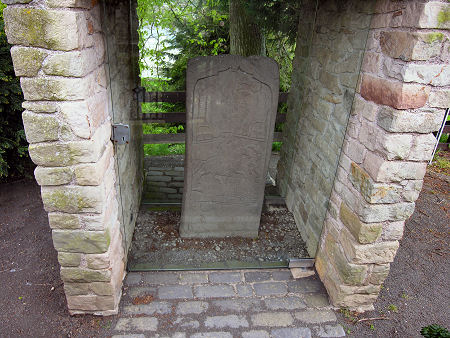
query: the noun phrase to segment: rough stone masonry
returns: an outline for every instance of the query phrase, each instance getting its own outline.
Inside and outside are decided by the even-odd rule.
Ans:
[[[413,212],[434,140],[431,132],[437,130],[450,100],[449,52],[450,4],[443,0],[422,0],[320,1],[316,11],[316,0],[304,0],[294,64],[289,106],[279,170],[279,183],[311,254],[316,257],[316,268],[334,305],[361,310],[370,309],[388,272],[402,236],[404,222]],[[129,9],[137,3],[126,0],[109,1],[105,9],[97,0],[3,0],[8,6],[4,13],[7,34],[16,72],[20,77],[25,99],[23,117],[31,158],[38,166],[34,174],[42,189],[42,196],[52,229],[70,313],[110,314],[117,312],[127,252],[142,186],[142,149],[137,131],[134,142],[121,149],[114,148],[110,140],[111,120],[127,123],[140,114],[131,89],[136,88],[136,49]],[[120,103],[114,111],[111,96]]]

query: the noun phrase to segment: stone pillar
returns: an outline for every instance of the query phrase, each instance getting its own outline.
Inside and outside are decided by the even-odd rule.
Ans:
[[[316,258],[316,268],[329,293],[332,302],[335,306],[364,311],[372,308],[398,248],[405,222],[412,214],[422,186],[427,164],[436,141],[431,132],[438,130],[443,118],[445,108],[450,105],[449,28],[450,4],[440,1],[399,1],[379,0],[376,4],[368,39],[358,88],[354,100],[336,177]]]
[[[118,215],[118,198],[115,187],[116,178],[113,146],[110,140],[111,123],[108,101],[108,83],[105,68],[105,45],[100,23],[100,6],[91,0],[8,0],[4,15],[8,40],[13,46],[11,50],[16,74],[21,77],[21,84],[25,97],[23,119],[31,158],[38,166],[35,171],[35,177],[41,188],[44,206],[49,215],[54,245],[57,251],[69,309],[71,314],[81,313],[112,314],[117,312],[124,272],[124,250]]]

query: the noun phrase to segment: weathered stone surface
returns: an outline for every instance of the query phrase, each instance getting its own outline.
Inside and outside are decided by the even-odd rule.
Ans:
[[[347,236],[343,235],[345,236],[341,236],[341,242],[346,254],[353,263],[357,264],[384,263],[388,263],[392,262],[394,258],[399,245],[398,241],[388,242],[381,242],[370,244],[364,244],[366,245],[359,244],[350,237],[352,236]]]
[[[432,90],[429,97],[428,104],[431,107],[444,108],[448,108],[450,104],[450,90],[442,89],[438,89],[440,90]]]
[[[61,266],[68,267],[76,267],[80,265],[81,261],[81,254],[77,253],[59,252],[58,253],[58,260]]]
[[[91,48],[80,51],[67,52],[65,53],[52,55],[47,58],[43,68],[44,73],[48,75],[71,77],[82,77],[86,75],[98,66],[101,60],[98,59],[96,49]]]
[[[39,49],[15,46],[11,48],[11,54],[14,66],[16,76],[24,76],[31,77],[36,76],[38,72],[41,68],[42,63],[48,54],[47,52]]]
[[[368,100],[372,101],[378,104],[386,105],[398,109],[406,109],[423,107],[427,101],[430,89],[424,86],[409,84],[378,78],[365,74],[362,79],[361,88],[361,96]]]
[[[398,110],[387,107],[383,107],[379,112],[377,122],[379,126],[388,131],[401,133],[406,132],[429,133],[438,130],[442,121],[442,117],[439,112],[429,111],[411,113],[403,110]]]
[[[185,286],[178,285],[174,286],[163,286],[158,289],[158,297],[161,299],[180,299],[193,298],[192,288],[189,286]]]
[[[408,157],[408,160],[417,161],[430,161],[435,145],[437,141],[435,135],[431,134],[420,135],[415,138],[415,143],[411,150],[411,152]],[[449,104],[450,107],[450,101]]]
[[[228,315],[224,316],[221,316],[207,317],[205,321],[205,326],[208,328],[225,328],[227,327],[232,328],[249,327],[248,321],[243,317],[239,317],[236,315]]]
[[[275,329],[271,331],[271,336],[274,338],[311,338],[311,330],[308,328],[284,328],[280,329]]]
[[[442,43],[445,37],[442,33],[438,35],[431,33],[414,33],[399,31],[385,31],[380,33],[380,45],[384,54],[393,58],[397,58],[405,61],[416,60],[427,60],[431,58],[439,56],[441,51]]]
[[[408,64],[403,67],[402,72],[402,78],[404,82],[412,82],[430,85],[435,86],[448,86],[450,83],[450,67],[446,64]]]
[[[26,138],[29,143],[35,143],[49,141],[53,141],[58,140],[59,136],[60,123],[56,117],[48,114],[37,114],[27,111],[23,111],[22,118],[25,130]]]
[[[64,7],[73,8],[86,8],[88,9],[92,7],[96,4],[96,1],[88,0],[47,0],[47,4],[49,7],[58,8]]]
[[[412,2],[408,4],[404,13],[402,23],[406,27],[429,28],[450,29],[450,5],[444,2],[432,1],[424,3]]]
[[[400,221],[398,222],[386,222],[383,226],[382,239],[386,241],[391,241],[400,240],[403,236],[404,226],[405,222],[404,221]]]
[[[183,198],[184,204],[180,234],[185,237],[217,237],[230,235],[234,236],[257,237],[263,198],[264,186],[271,149],[272,132],[274,125],[277,106],[279,74],[276,64],[268,58],[258,57],[245,58],[230,55],[225,56],[197,58],[189,62],[187,74],[187,138],[186,145],[190,149],[187,153],[186,166],[187,173]]]
[[[37,113],[52,113],[57,111],[57,103],[53,102],[41,102],[25,101],[22,103],[22,107],[27,110]]]
[[[53,229],[77,229],[81,228],[81,224],[78,215],[73,215],[65,213],[49,213],[48,215],[50,227]]]
[[[67,167],[57,167],[53,168],[49,167],[36,167],[34,173],[37,183],[41,186],[46,186],[61,185],[69,183],[72,179],[73,175],[71,168]]]
[[[342,201],[340,211],[340,218],[343,223],[349,230],[358,241],[362,244],[372,243],[376,241],[380,237],[382,230],[382,225],[378,223],[374,224],[366,224],[360,221],[359,217]]]
[[[58,101],[67,101],[84,99],[88,97],[89,87],[90,83],[89,79],[83,78],[21,78],[21,86],[26,100],[35,101],[41,100]]]
[[[111,143],[109,143],[106,150],[101,158],[97,163],[81,164],[76,166],[74,170],[75,175],[77,184],[81,185],[94,186],[99,185],[103,182],[106,171],[111,166],[111,162],[113,158],[113,147]],[[113,175],[112,170],[107,174]]]
[[[84,283],[93,282],[106,282],[110,281],[111,277],[111,272],[108,270],[91,270],[76,268],[66,268],[62,267],[61,270],[61,277],[64,282]]]
[[[103,204],[105,201],[104,191],[99,187],[87,187],[68,186],[64,187],[42,187],[41,193],[45,208],[47,212],[57,211],[69,213],[91,212],[96,213],[101,213],[103,209]]]
[[[257,326],[280,327],[288,326],[293,324],[293,318],[290,313],[282,312],[274,312],[272,313],[268,312],[257,314],[251,316],[252,321],[253,325]]]
[[[53,230],[52,233],[53,242],[56,250],[64,252],[93,253],[102,253],[108,250],[110,242],[110,238],[109,231],[102,232],[82,231]]]
[[[15,45],[40,47],[49,49],[67,51],[80,47],[80,39],[78,35],[78,21],[81,15],[79,13],[71,11],[65,11],[47,10],[35,8],[11,7],[7,7],[4,11],[4,15],[6,26],[5,28],[9,43]]]
[[[372,266],[372,270],[369,276],[368,281],[370,284],[380,285],[384,282],[387,277],[389,273],[390,268],[390,264],[378,264]]]
[[[82,295],[78,296],[70,296],[66,297],[68,305],[70,311],[78,310],[87,311],[93,311],[98,312],[105,311],[109,311],[117,313],[118,302],[114,296],[108,296],[86,295]]]
[[[208,310],[209,305],[207,302],[195,301],[190,301],[188,302],[181,302],[178,304],[176,312],[180,315],[197,314],[199,314]]]
[[[86,259],[87,267],[91,269],[96,270],[106,269],[110,267],[111,259],[109,253],[105,253],[107,254],[94,254],[86,255]]]
[[[332,310],[306,310],[308,311],[299,312],[295,313],[295,315],[296,319],[309,324],[315,324],[336,321],[336,316]]]
[[[392,160],[405,159],[407,158],[410,152],[412,144],[413,139],[413,135],[403,134],[388,134],[383,137],[382,143],[383,149],[387,156],[388,160]]]

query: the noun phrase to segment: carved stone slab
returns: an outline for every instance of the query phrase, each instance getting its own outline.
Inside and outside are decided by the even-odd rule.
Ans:
[[[189,60],[187,72],[186,107],[187,111],[185,179],[182,216],[180,234],[184,237],[223,237],[228,236],[257,237],[264,194],[265,181],[269,162],[278,101],[279,83],[279,72],[277,62],[265,57],[251,57],[247,58],[233,55],[202,57]]]

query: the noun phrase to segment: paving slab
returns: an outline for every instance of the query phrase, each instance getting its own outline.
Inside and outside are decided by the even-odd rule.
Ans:
[[[316,276],[295,280],[290,277],[289,269],[267,269],[261,270],[206,271],[150,272],[131,273],[125,280],[123,295],[118,315],[113,318],[109,336],[122,337],[220,338],[239,337],[248,338],[331,337],[344,337],[345,333],[332,310],[322,284]]]

